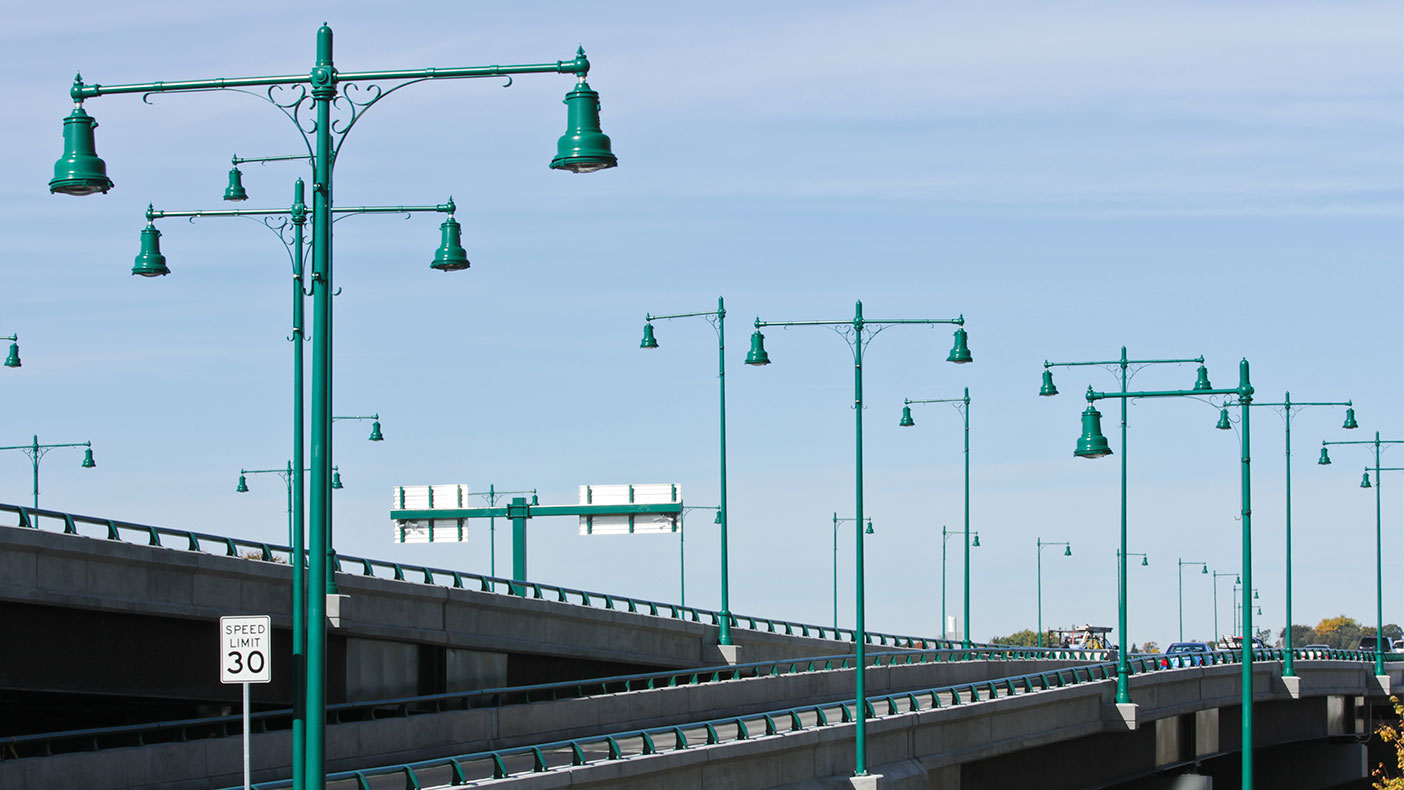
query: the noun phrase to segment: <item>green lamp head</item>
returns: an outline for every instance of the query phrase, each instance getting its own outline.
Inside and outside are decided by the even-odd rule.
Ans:
[[[466,256],[466,252],[461,244],[461,227],[451,214],[441,225],[442,244],[436,251],[430,267],[442,271],[455,271],[470,268],[470,263]]]
[[[369,441],[376,442],[383,441],[383,436],[381,430],[380,421],[379,423],[378,419],[373,421],[372,430],[369,437]]]
[[[1343,429],[1350,430],[1358,428],[1358,426],[1353,408],[1354,407],[1347,407],[1345,421],[1343,425]]]
[[[1220,416],[1216,426],[1217,429],[1222,430],[1228,430],[1232,428],[1228,412],[1226,408],[1222,408]]]
[[[873,527],[872,522],[869,518],[865,531],[864,530],[865,534],[870,535],[875,533]]]
[[[105,162],[96,155],[93,131],[98,124],[78,105],[64,121],[64,153],[54,164],[54,176],[49,183],[51,192],[79,196],[108,192],[114,185],[107,175]]]
[[[722,524],[722,514],[720,509],[718,509],[714,519],[714,523],[719,525]]]
[[[1070,545],[1069,545],[1065,547],[1064,557],[1065,556],[1072,556]]]
[[[1206,391],[1212,389],[1207,373],[1207,368],[1202,364],[1198,366],[1196,382],[1193,387],[1193,391]]]
[[[1370,488],[1372,487],[1368,472],[1363,473],[1362,481],[1360,487],[1363,488]]]
[[[1056,396],[1058,391],[1054,383],[1052,375],[1050,370],[1044,369],[1042,377],[1042,383],[1039,394],[1041,396]]]
[[[972,547],[980,547],[979,535],[977,534],[973,536]]]
[[[240,474],[236,491],[238,493],[247,493],[249,490],[246,483],[246,479],[244,474]]]
[[[912,417],[910,408],[908,405],[904,405],[901,418],[899,422],[899,427],[910,427],[914,426],[914,421]]]
[[[538,496],[534,491],[531,497],[530,503],[533,507],[539,505]]]
[[[333,472],[331,487],[334,490],[339,490],[344,487],[338,470]]]
[[[166,263],[166,257],[160,252],[159,244],[160,232],[155,228],[153,223],[148,222],[148,226],[142,230],[140,252],[135,258],[132,274],[147,277],[163,276],[170,273]]]
[[[1327,465],[1331,464],[1331,460],[1329,456],[1327,447],[1323,445],[1320,456],[1318,460],[1318,465]]]
[[[234,202],[247,200],[248,197],[245,189],[241,181],[241,172],[237,167],[233,167],[229,172],[229,183],[223,197],[224,201],[230,201]]]
[[[1253,593],[1253,597],[1255,600],[1260,599],[1259,593],[1258,589],[1254,588]]]
[[[763,344],[764,335],[757,328],[753,333],[751,339],[751,346],[745,360],[745,364],[755,366],[762,366],[771,364]]]
[[[1084,458],[1093,459],[1112,454],[1106,438],[1102,433],[1100,426],[1101,414],[1089,403],[1087,407],[1082,414],[1082,424],[1083,432],[1076,446],[1074,456]]]
[[[967,334],[963,327],[959,327],[954,334],[954,341],[953,346],[948,356],[947,361],[952,363],[963,364],[968,363],[972,361],[972,356],[967,344]]]
[[[617,157],[612,153],[610,138],[601,131],[599,94],[589,87],[582,75],[576,86],[563,100],[568,109],[567,130],[559,139],[557,153],[550,164],[550,168],[579,173],[588,173],[617,166]],[[583,47],[578,54],[583,57]]]
[[[85,449],[84,457],[80,467],[84,468],[93,468],[96,466],[91,447]]]
[[[1201,570],[1202,575],[1207,575],[1209,572],[1207,568],[1207,565],[1203,565],[1205,566],[1202,566],[1202,572]]]
[[[651,322],[646,322],[643,333],[643,337],[640,344],[640,348],[647,349],[654,349],[658,347]]]
[[[12,342],[10,346],[9,352],[4,364],[5,367],[16,368],[23,366],[22,365],[17,342]]]
[[[1234,584],[1237,585],[1241,585],[1241,578],[1239,575],[1235,575],[1235,579]]]

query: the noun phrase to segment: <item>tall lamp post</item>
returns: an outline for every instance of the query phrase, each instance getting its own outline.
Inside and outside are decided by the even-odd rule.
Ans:
[[[1043,647],[1042,609],[1041,584],[1041,553],[1044,548],[1050,546],[1061,546],[1066,547],[1063,556],[1072,556],[1070,542],[1052,542],[1042,541],[1041,537],[1036,539],[1037,559],[1036,588],[1037,592],[1037,647]]]
[[[1252,402],[1253,407],[1269,407],[1280,411],[1284,419],[1285,433],[1286,498],[1285,509],[1285,574],[1286,602],[1285,611],[1286,627],[1284,631],[1284,664],[1282,674],[1285,678],[1296,676],[1292,644],[1292,520],[1292,488],[1291,425],[1294,414],[1309,406],[1345,406],[1346,411],[1343,429],[1350,430],[1358,428],[1352,402],[1293,402],[1289,392],[1285,392],[1283,403]],[[1229,412],[1225,408],[1221,413],[1217,428],[1230,429],[1231,423]]]
[[[852,320],[833,320],[766,322],[757,318],[745,364],[755,366],[769,365],[770,361],[763,344],[764,337],[760,330],[768,326],[817,326],[833,329],[847,342],[852,353],[854,370],[855,454],[855,511],[856,525],[863,524],[863,515],[862,362],[866,346],[876,334],[892,326],[904,324],[926,325],[953,324],[959,326],[954,335],[954,345],[947,358],[948,363],[967,363],[973,360],[968,348],[963,316],[952,319],[864,319],[861,301],[857,301]],[[855,695],[855,776],[866,776],[866,731],[867,705],[865,695],[864,665],[866,651],[863,533],[861,526],[856,529],[856,581],[855,644],[856,648]]]
[[[966,615],[968,619],[969,588],[969,548],[980,546],[978,530],[973,532],[967,531],[952,531],[942,526],[942,580],[941,585],[942,619],[941,618],[943,638],[946,632],[946,564],[947,542],[950,537],[957,535],[967,535],[966,549],[965,553],[966,557],[964,580],[965,591],[964,595],[966,606]],[[963,625],[963,647],[970,647],[968,620]]]
[[[1212,389],[1204,364],[1200,363],[1194,388],[1187,390],[1104,393],[1088,389],[1086,396],[1088,404],[1082,415],[1082,435],[1074,451],[1075,456],[1092,459],[1112,454],[1100,427],[1100,414],[1093,405],[1096,400],[1111,398],[1127,399],[1181,397],[1204,398],[1215,395],[1232,396],[1241,408],[1241,453],[1242,577],[1245,584],[1251,585],[1250,407],[1253,391],[1249,378],[1249,362],[1245,359],[1239,363],[1240,380],[1237,387],[1226,389]],[[1241,784],[1245,790],[1251,790],[1253,776],[1252,649],[1245,649],[1242,663],[1242,738]],[[1118,668],[1118,702],[1130,700],[1125,688],[1129,667],[1123,649]],[[1245,631],[1250,630],[1251,612],[1245,609]],[[1122,618],[1126,614],[1123,595]]]
[[[284,468],[258,469],[240,469],[238,482],[236,486],[236,493],[246,493],[250,490],[247,484],[247,475],[276,474],[284,481],[286,487],[289,542],[292,552],[290,563],[294,568],[299,567],[301,558],[296,549],[294,538],[294,512],[295,508],[294,489],[295,480],[300,477],[289,460]],[[339,467],[333,466],[332,488],[338,490],[344,487],[339,474]],[[305,473],[307,469],[300,470]]]
[[[78,195],[105,193],[113,187],[105,162],[96,155],[93,132],[96,122],[83,108],[83,101],[107,94],[145,94],[236,89],[266,99],[289,118],[304,141],[313,164],[312,250],[313,354],[309,551],[318,558],[327,554],[331,509],[332,310],[333,277],[332,230],[333,163],[346,136],[369,108],[404,86],[430,80],[479,78],[538,73],[576,74],[580,81],[565,99],[568,108],[567,131],[560,139],[551,168],[573,172],[589,172],[617,165],[608,137],[600,131],[598,94],[584,81],[590,65],[581,48],[573,59],[529,65],[339,72],[333,64],[333,33],[327,24],[317,30],[315,62],[307,74],[107,85],[86,84],[77,76],[69,93],[77,105],[64,122],[65,151],[56,163],[50,192]],[[305,776],[294,776],[298,787],[321,790],[325,783],[326,600],[321,594],[309,596],[307,616],[307,681],[305,689],[308,734],[304,758]],[[310,563],[308,590],[324,590],[328,584],[325,562]],[[340,91],[345,102],[337,106],[348,116],[334,124],[331,111]],[[445,270],[468,268],[467,257],[436,267]],[[458,238],[458,224],[451,219],[445,223]],[[378,83],[395,83],[386,89]]]
[[[1241,626],[1243,622],[1242,616],[1248,605],[1246,601],[1247,588],[1236,582],[1233,588],[1233,595],[1235,636],[1242,640],[1241,645],[1250,647],[1252,635],[1247,628]],[[1252,588],[1252,595],[1254,600],[1258,600],[1260,596],[1257,588]],[[1261,614],[1261,605],[1251,604],[1257,614]],[[1240,602],[1240,592],[1243,592],[1243,600]]]
[[[964,465],[963,510],[965,539],[964,546],[964,582],[963,635],[962,646],[968,649],[971,645],[969,621],[970,615],[970,555],[969,551],[972,546],[969,513],[969,413],[970,403],[969,388],[966,387],[962,398],[951,398],[918,400],[904,399],[903,413],[899,423],[899,427],[911,427],[915,425],[911,412],[911,405],[945,403],[951,404],[960,412],[963,423],[963,453]],[[945,555],[944,526],[943,529],[942,631],[946,629],[945,610],[944,561]],[[978,539],[973,545],[978,547]]]
[[[856,518],[845,517],[840,519],[836,511],[833,516],[833,626],[836,631],[838,627],[837,604],[838,548],[838,528],[841,523],[857,522]],[[867,517],[865,534],[870,535],[874,533],[871,517]]]
[[[84,457],[81,463],[81,468],[92,468],[96,466],[91,448],[91,442],[51,444],[39,444],[36,434],[31,444],[23,445],[0,447],[0,450],[17,450],[22,452],[30,458],[32,464],[33,478],[33,507],[38,510],[39,502],[39,472],[40,464],[44,456],[53,449],[85,447]]]
[[[718,339],[719,426],[720,446],[720,503],[717,522],[720,526],[720,572],[721,606],[718,643],[723,646],[732,645],[731,627],[732,619],[729,606],[727,477],[726,464],[726,391],[725,366],[725,316],[724,299],[719,295],[717,309],[713,311],[660,315],[647,314],[640,349],[654,349],[658,348],[652,325],[653,320],[670,320],[679,318],[702,317],[712,324]]]
[[[1221,635],[1219,631],[1217,607],[1217,582],[1220,577],[1224,577],[1231,576],[1235,578],[1234,584],[1241,584],[1241,578],[1237,572],[1223,572],[1213,571],[1214,594],[1213,598],[1214,614],[1214,639],[1216,644],[1219,642]]]
[[[1183,619],[1183,568],[1187,566],[1200,566],[1202,574],[1208,574],[1207,562],[1189,562],[1185,561],[1181,558],[1177,558],[1178,562],[1177,578],[1178,584],[1178,604],[1179,620],[1178,641],[1184,642]]]
[[[1057,362],[1045,361],[1039,395],[1045,397],[1057,396],[1058,391],[1053,381],[1051,368],[1090,366],[1107,368],[1118,374],[1121,400],[1121,435],[1122,447],[1121,464],[1120,561],[1118,591],[1118,632],[1122,641],[1128,645],[1128,609],[1125,560],[1128,545],[1127,514],[1127,391],[1129,380],[1142,369],[1152,365],[1194,363],[1203,364],[1203,357],[1176,359],[1159,359],[1137,360],[1128,359],[1126,347],[1122,345],[1119,359],[1106,361]],[[1130,704],[1129,683],[1129,660],[1126,649],[1121,649],[1118,654],[1116,702]],[[1112,453],[1103,440],[1105,454]]]
[[[1121,575],[1124,565],[1119,548],[1117,554],[1118,588],[1120,590],[1121,579]],[[1131,552],[1126,555],[1128,557],[1141,557],[1142,561],[1140,565],[1144,567],[1149,565],[1148,560],[1148,555],[1144,553]],[[1118,634],[1118,640],[1124,644],[1124,649],[1129,650],[1130,643]]]
[[[1317,463],[1328,466],[1331,462],[1326,448],[1331,445],[1372,445],[1374,449],[1375,463],[1373,467],[1366,467],[1366,471],[1362,479],[1361,488],[1371,488],[1369,470],[1373,468],[1376,472],[1375,480],[1376,508],[1376,525],[1377,617],[1375,673],[1379,677],[1385,674],[1384,663],[1383,629],[1384,625],[1382,597],[1382,525],[1381,496],[1382,480],[1379,473],[1387,469],[1381,467],[1381,451],[1387,445],[1404,444],[1404,440],[1380,440],[1380,434],[1377,430],[1373,441],[1323,441],[1321,455]]]

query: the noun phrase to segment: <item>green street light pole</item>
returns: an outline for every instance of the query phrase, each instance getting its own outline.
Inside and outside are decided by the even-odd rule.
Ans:
[[[313,162],[312,248],[313,356],[309,553],[319,558],[327,553],[331,508],[332,309],[333,277],[332,259],[333,163],[346,136],[368,109],[402,87],[429,80],[482,78],[540,73],[576,74],[580,81],[567,95],[567,131],[560,139],[550,168],[575,172],[591,172],[617,165],[608,137],[600,130],[598,94],[584,81],[590,67],[582,48],[572,60],[526,65],[340,72],[333,65],[333,33],[325,23],[317,30],[315,60],[310,72],[301,74],[111,85],[87,84],[77,76],[69,93],[77,105],[64,122],[65,151],[55,164],[50,192],[77,195],[105,193],[113,187],[105,162],[96,155],[93,131],[97,122],[83,110],[83,101],[107,94],[146,94],[236,89],[263,98],[286,115],[302,137]],[[321,790],[325,784],[326,599],[320,594],[308,596],[306,706],[308,718],[304,776],[294,778],[300,789]],[[447,271],[467,268],[469,263],[458,242],[459,224],[450,217],[442,226],[446,241],[431,267]],[[323,591],[328,583],[325,563],[310,563],[309,590]],[[332,109],[339,92],[344,102],[336,105],[346,116],[333,123]],[[152,277],[167,272],[153,269]],[[377,83],[396,83],[387,89]],[[309,108],[311,119],[301,116]]]
[[[1383,631],[1384,623],[1382,597],[1382,525],[1381,496],[1382,480],[1379,472],[1386,470],[1381,467],[1381,449],[1387,445],[1404,444],[1404,440],[1380,440],[1380,434],[1377,430],[1373,441],[1322,441],[1322,451],[1318,463],[1324,465],[1331,463],[1326,446],[1335,445],[1373,445],[1375,458],[1374,467],[1368,467],[1361,484],[1362,489],[1371,487],[1368,470],[1372,468],[1376,470],[1376,524],[1377,618],[1375,669],[1375,674],[1382,677],[1385,673],[1384,662]]]
[[[727,491],[725,340],[725,316],[724,299],[719,295],[717,310],[711,311],[662,315],[646,314],[644,334],[639,348],[655,350],[658,346],[653,329],[652,321],[696,317],[703,317],[714,327],[718,342],[719,423],[720,446],[720,503],[718,514],[720,529],[720,572],[721,606],[718,643],[724,645],[733,645],[731,632],[732,620],[729,599],[728,528],[729,519]]]
[[[490,484],[488,492],[475,494],[486,499],[490,507],[495,507],[499,501],[508,497],[520,495],[524,496],[528,494],[532,495],[532,502],[536,503],[537,489],[528,490],[500,491],[495,489],[495,484]],[[496,577],[495,566],[495,516],[490,516],[489,520],[490,532],[490,576]],[[513,578],[520,580],[525,578],[525,569],[519,573],[514,570]],[[514,553],[514,563],[518,559]]]
[[[962,398],[951,398],[918,400],[904,399],[903,413],[899,423],[899,427],[911,427],[915,425],[911,412],[911,405],[922,404],[951,403],[960,413],[963,423],[964,486],[963,490],[965,543],[964,548],[964,584],[963,635],[962,646],[968,649],[971,645],[969,620],[970,616],[970,548],[971,548],[969,480],[969,415],[970,403],[969,388],[966,387]],[[945,544],[943,540],[942,631],[946,628],[945,613],[944,559],[945,555]],[[973,544],[978,547],[978,540]]]
[[[1295,413],[1309,406],[1347,406],[1343,429],[1350,430],[1355,429],[1357,425],[1352,402],[1292,402],[1290,392],[1286,392],[1282,403],[1253,402],[1253,407],[1270,407],[1281,410],[1285,427],[1286,502],[1285,507],[1285,574],[1286,600],[1285,611],[1286,627],[1284,633],[1284,664],[1282,674],[1285,678],[1296,676],[1292,644],[1292,526],[1291,423]],[[1226,429],[1232,427],[1228,412],[1223,409],[1217,428]]]
[[[1132,552],[1127,554],[1127,558],[1140,556],[1142,559],[1141,566],[1149,566],[1148,553],[1142,553]],[[1121,574],[1124,566],[1119,547],[1117,553],[1118,586],[1121,582]],[[1126,645],[1125,649],[1129,650],[1129,642],[1119,635],[1118,639]]]
[[[18,344],[17,343],[18,339],[17,335],[13,334],[12,335],[0,337],[0,340],[10,341],[11,343],[8,353],[3,365],[10,368],[18,368],[22,366]]]
[[[1181,397],[1204,398],[1214,395],[1235,396],[1241,409],[1241,453],[1242,577],[1245,584],[1251,585],[1251,561],[1250,408],[1253,392],[1249,377],[1249,362],[1245,359],[1239,363],[1240,380],[1237,388],[1215,389],[1210,385],[1206,369],[1201,362],[1193,389],[1185,390],[1104,393],[1088,389],[1086,395],[1088,405],[1082,414],[1083,434],[1076,446],[1074,456],[1093,459],[1112,453],[1100,427],[1100,413],[1094,408],[1093,401],[1110,398],[1120,398],[1124,404],[1127,399]],[[1245,647],[1242,660],[1242,737],[1241,783],[1244,790],[1251,790],[1253,775],[1253,720],[1252,708],[1253,692],[1252,675],[1253,653],[1249,642]],[[1123,672],[1127,672],[1126,650],[1121,650],[1118,673],[1118,702],[1122,701]],[[1245,610],[1245,631],[1250,630],[1251,612]]]
[[[1213,571],[1214,597],[1213,603],[1214,607],[1214,638],[1216,646],[1220,639],[1217,610],[1217,584],[1218,578],[1222,577],[1233,576],[1235,579],[1234,585],[1241,583],[1241,577],[1235,572],[1222,572]]]
[[[964,594],[966,615],[968,619],[969,589],[969,548],[980,547],[978,531],[949,531],[943,524],[942,531],[942,576],[941,589],[942,611],[941,621],[942,625],[942,639],[946,637],[946,567],[947,539],[958,534],[967,536],[966,550],[965,554],[966,558],[964,581]],[[968,620],[962,627],[963,641],[963,647],[970,647]],[[973,542],[970,542],[969,536],[973,536]]]
[[[1178,564],[1177,576],[1178,586],[1178,604],[1179,620],[1178,641],[1184,642],[1183,617],[1183,568],[1187,566],[1198,566],[1202,568],[1201,574],[1208,574],[1207,562],[1189,562],[1185,561],[1181,558],[1177,558]]]
[[[863,532],[864,510],[863,506],[862,363],[865,348],[875,335],[887,328],[901,324],[929,325],[953,324],[959,327],[954,334],[954,345],[946,361],[956,363],[967,363],[973,360],[968,348],[963,316],[952,319],[865,319],[862,312],[862,301],[856,301],[853,320],[833,320],[766,322],[756,318],[746,365],[761,366],[771,364],[763,344],[764,337],[760,330],[768,326],[818,326],[832,329],[845,339],[852,352],[854,367],[855,453],[856,582],[855,643],[856,650],[855,691],[855,776],[866,776],[866,727],[867,709],[864,673],[866,651]]]
[[[246,478],[250,475],[265,474],[277,474],[286,485],[289,544],[292,556],[291,565],[296,571],[301,563],[296,560],[300,558],[305,562],[305,558],[301,558],[294,544],[301,542],[300,536],[295,536],[294,518],[295,508],[295,481],[301,478],[299,471],[306,473],[308,469],[296,470],[290,460],[284,468],[260,469],[247,469],[241,468],[235,493],[245,493],[249,491]],[[334,490],[343,488],[339,474],[339,468],[334,466],[333,485]]]
[[[1246,588],[1237,582],[1233,585],[1234,625],[1237,637],[1241,640],[1241,645],[1248,645],[1253,637],[1246,628],[1242,627],[1242,616],[1246,603]],[[1258,588],[1253,588],[1252,593],[1255,600],[1259,599],[1259,592]],[[1254,605],[1257,614],[1261,614],[1261,605]],[[1240,591],[1244,592],[1244,600],[1240,601]]]
[[[52,444],[39,444],[36,434],[31,444],[14,446],[0,447],[0,451],[7,450],[19,450],[31,459],[33,474],[33,507],[38,510],[39,502],[39,469],[42,458],[50,451],[57,448],[82,447],[86,448],[81,468],[92,468],[96,467],[91,448],[91,442]]]
[[[1065,546],[1064,556],[1072,556],[1070,542],[1045,542],[1040,537],[1036,539],[1037,569],[1036,580],[1037,600],[1037,647],[1043,647],[1042,609],[1041,586],[1041,553],[1044,547],[1051,546]]]
[[[833,516],[833,626],[837,632],[838,627],[837,604],[838,546],[838,527],[840,523],[855,522],[859,519],[848,517],[840,518],[835,511]],[[866,519],[866,527],[865,534],[874,534],[871,516]]]
[[[1128,547],[1127,505],[1128,497],[1127,474],[1128,421],[1126,396],[1129,379],[1142,369],[1152,365],[1194,363],[1203,364],[1203,356],[1194,358],[1133,360],[1128,359],[1126,346],[1122,346],[1119,360],[1106,361],[1058,362],[1045,361],[1039,395],[1045,397],[1057,396],[1058,391],[1053,381],[1051,367],[1095,366],[1108,368],[1118,374],[1121,399],[1121,469],[1120,534],[1119,547],[1121,554],[1118,589],[1118,635],[1128,647],[1128,605],[1125,558]],[[1130,704],[1129,683],[1129,660],[1126,648],[1118,651],[1116,702]]]

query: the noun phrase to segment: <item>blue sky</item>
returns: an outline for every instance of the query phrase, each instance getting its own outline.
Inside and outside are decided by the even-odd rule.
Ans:
[[[519,4],[405,3],[389,16],[381,3],[335,5],[336,63],[342,71],[557,61],[584,44],[621,167],[586,177],[548,171],[571,79],[559,75],[415,85],[376,106],[350,136],[335,177],[338,205],[457,202],[472,269],[451,275],[429,270],[438,218],[359,218],[336,225],[336,413],[382,414],[386,442],[365,442],[365,426],[337,425],[335,453],[348,487],[336,495],[336,544],[345,552],[484,572],[490,563],[486,528],[462,546],[395,547],[387,515],[394,485],[432,483],[540,489],[543,502],[573,501],[578,484],[678,482],[693,505],[717,502],[715,337],[700,319],[658,324],[659,351],[638,351],[643,314],[704,311],[726,296],[733,610],[820,623],[831,619],[832,515],[853,513],[852,366],[842,340],[820,330],[767,331],[770,368],[742,366],[751,320],[843,319],[861,298],[869,318],[966,317],[975,365],[946,365],[950,329],[896,328],[875,340],[866,359],[866,506],[878,530],[868,541],[868,622],[875,630],[932,633],[939,629],[941,526],[961,524],[960,416],[943,406],[918,409],[916,429],[897,428],[902,400],[972,394],[973,635],[980,639],[1034,626],[1036,539],[1073,542],[1074,557],[1044,553],[1044,624],[1114,623],[1118,461],[1073,459],[1083,388],[1115,389],[1114,376],[1095,368],[1057,372],[1061,398],[1036,398],[1042,360],[1205,355],[1215,385],[1228,386],[1245,356],[1262,399],[1355,400],[1362,431],[1342,433],[1340,409],[1307,409],[1293,422],[1296,622],[1344,613],[1373,622],[1373,496],[1356,488],[1367,451],[1342,447],[1328,469],[1314,465],[1320,439],[1404,438],[1400,312],[1404,283],[1404,24],[1395,2],[710,4]],[[287,121],[252,97],[223,93],[103,97],[86,103],[116,188],[102,198],[47,195],[73,71],[98,84],[306,72],[322,12],[252,1],[234,9],[150,2],[141,14],[99,3],[11,10],[0,43],[8,110],[0,131],[0,229],[6,238],[0,332],[20,334],[25,367],[4,372],[7,421],[0,443],[93,441],[99,468],[81,471],[78,452],[56,450],[43,464],[45,507],[275,541],[286,534],[282,484],[265,476],[234,494],[238,468],[282,465],[290,442],[289,284],[286,257],[268,233],[242,220],[161,223],[172,276],[153,281],[128,275],[145,208],[219,208],[229,157],[295,153],[300,145]],[[1131,406],[1130,551],[1150,553],[1150,566],[1131,568],[1131,640],[1173,641],[1177,632],[1176,559],[1239,567],[1238,446],[1205,404],[1179,399]],[[542,581],[670,601],[678,595],[675,537],[578,537],[570,519],[531,524],[531,575]],[[1266,623],[1282,627],[1283,438],[1281,417],[1260,408],[1253,424],[1255,577]],[[696,517],[687,540],[688,603],[717,606],[717,540],[708,517]],[[1385,479],[1386,620],[1403,621],[1399,476]],[[244,166],[252,206],[286,206],[298,165]],[[1186,636],[1210,636],[1211,586],[1185,573]],[[0,501],[29,501],[29,465],[20,453],[0,453]],[[852,536],[840,540],[839,620],[852,622]],[[1132,387],[1188,388],[1194,366],[1146,369]],[[950,541],[948,609],[959,609],[959,539]],[[1220,623],[1231,621],[1229,579],[1219,587]],[[497,546],[499,570],[510,565],[505,529]],[[1113,403],[1103,421],[1118,454]]]

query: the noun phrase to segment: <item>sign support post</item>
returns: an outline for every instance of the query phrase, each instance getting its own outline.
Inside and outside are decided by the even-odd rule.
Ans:
[[[242,615],[220,617],[219,638],[220,682],[224,684],[238,684],[242,686],[243,719],[242,724],[243,756],[243,787],[247,790],[251,787],[250,704],[250,684],[271,682],[271,618],[266,615]]]

